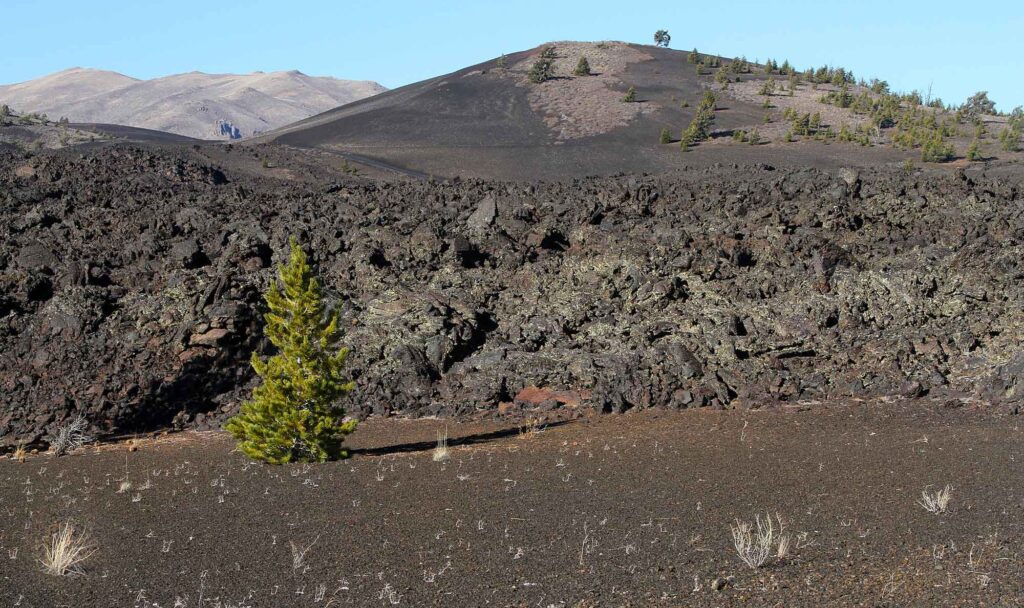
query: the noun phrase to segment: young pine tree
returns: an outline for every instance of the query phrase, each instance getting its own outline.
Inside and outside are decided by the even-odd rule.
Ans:
[[[671,135],[669,129],[666,127],[661,130],[659,142],[662,144],[667,144],[671,142]]]
[[[628,103],[632,103],[636,101],[636,90],[635,86],[630,86],[625,95],[622,102]]]
[[[966,157],[969,161],[976,161],[980,159],[980,152],[979,143],[978,139],[974,139],[967,150]]]
[[[290,242],[291,258],[279,271],[281,285],[274,281],[264,296],[270,311],[266,316],[265,334],[279,352],[264,363],[254,352],[251,363],[263,382],[253,391],[252,397],[224,427],[238,439],[240,451],[252,458],[275,464],[297,461],[316,462],[348,457],[342,446],[344,437],[355,429],[356,421],[343,422],[345,410],[337,401],[355,386],[343,378],[342,371],[348,352],[347,348],[336,349],[340,335],[337,312],[330,312],[326,309],[319,285],[303,251],[293,237]]]
[[[573,73],[577,76],[587,76],[591,74],[591,69],[588,61],[585,56],[581,56]]]
[[[716,98],[712,92],[706,91],[698,107],[695,115],[689,126],[684,131],[681,137],[680,145],[685,149],[707,139],[710,135],[715,118],[715,110]]]
[[[549,80],[553,77],[553,60],[542,56],[531,67],[528,73],[528,78],[530,82],[537,84],[545,82]]]
[[[809,127],[810,131],[815,132],[820,128],[822,123],[821,116],[819,112],[815,112],[810,118],[809,123]]]

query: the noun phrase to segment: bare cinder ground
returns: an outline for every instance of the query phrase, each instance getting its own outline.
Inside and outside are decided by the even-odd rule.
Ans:
[[[776,75],[772,77],[776,82],[776,92],[768,98],[771,108],[764,110],[772,116],[772,122],[768,124],[751,124],[748,129],[758,129],[761,134],[773,140],[782,141],[785,134],[793,126],[781,116],[789,107],[801,114],[820,114],[823,124],[831,127],[837,132],[845,124],[851,131],[862,125],[867,126],[871,125],[870,116],[857,114],[851,110],[819,102],[820,97],[840,88],[829,84],[814,85],[806,82],[797,85],[791,97],[788,93],[788,81]],[[723,95],[754,104],[762,104],[766,98],[759,93],[767,78],[756,78],[730,84]],[[849,90],[855,96],[860,95],[867,88],[854,85]],[[881,137],[875,137],[876,142],[885,143]]]
[[[369,421],[353,436],[354,458],[338,463],[273,467],[254,464],[231,452],[230,438],[220,433],[185,434],[143,443],[132,453],[121,443],[59,459],[37,454],[24,463],[0,460],[0,604],[29,607],[77,606],[591,606],[1015,606],[1024,602],[1022,436],[1018,418],[994,418],[981,406],[952,410],[930,400],[802,405],[785,410],[654,412],[601,417],[552,426],[523,437],[513,425],[433,421]],[[768,512],[778,516],[792,539],[791,555],[757,571],[743,566],[731,548],[729,524]],[[55,523],[71,519],[90,530],[96,550],[78,577],[58,578],[43,574],[37,561],[40,540]],[[954,486],[948,513],[927,513],[917,502],[923,489]],[[448,459],[433,461],[434,432],[447,426],[452,439]]]
[[[531,84],[526,76],[537,58],[532,56],[519,61],[510,72],[520,86],[526,89],[531,108],[539,115],[555,137],[556,143],[609,132],[616,128],[624,127],[642,114],[656,111],[652,104],[623,102],[624,92],[631,85],[622,79],[630,64],[652,60],[651,56],[639,48],[619,42],[584,43],[580,42],[560,42],[552,44],[557,51],[553,65],[554,79],[540,84]],[[586,57],[591,68],[591,75],[577,76],[573,73],[581,57]]]

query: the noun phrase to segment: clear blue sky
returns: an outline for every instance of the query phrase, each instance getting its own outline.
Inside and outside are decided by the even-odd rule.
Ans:
[[[378,0],[374,1],[158,0],[4,0],[0,71],[0,83],[19,82],[73,66],[110,69],[143,79],[186,71],[243,72],[298,69],[309,74],[375,80],[392,88],[552,40],[620,40],[649,43],[655,28],[669,29],[673,48],[695,48],[727,56],[746,55],[748,59],[787,58],[800,68],[828,63],[852,69],[857,76],[883,78],[897,90],[928,89],[948,103],[961,101],[976,90],[986,89],[1004,112],[1024,103],[1024,4],[1019,0],[991,0],[980,3],[942,0],[778,1],[691,1],[523,0],[503,1]]]

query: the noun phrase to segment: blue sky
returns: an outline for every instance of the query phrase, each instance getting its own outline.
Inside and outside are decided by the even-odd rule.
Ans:
[[[856,2],[788,1],[562,1],[558,0],[472,1],[386,0],[375,1],[227,0],[88,0],[4,0],[2,13],[9,21],[0,40],[0,83],[20,82],[73,66],[110,69],[143,79],[186,71],[243,72],[298,69],[309,74],[375,80],[392,88],[552,40],[620,40],[649,43],[655,29],[667,28],[673,36],[672,47],[756,58],[788,59],[800,68],[827,63],[852,69],[857,76],[885,78],[897,90],[918,89],[957,104],[976,90],[986,89],[1004,112],[1024,102],[1024,2],[993,0],[980,4],[946,1],[861,0]]]

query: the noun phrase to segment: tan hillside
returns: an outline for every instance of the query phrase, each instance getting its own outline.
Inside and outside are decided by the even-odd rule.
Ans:
[[[244,74],[210,74],[194,72],[147,80],[139,80],[113,72],[80,68],[74,68],[22,83],[0,86],[0,103],[25,111],[45,114],[53,120],[66,116],[71,122],[116,124],[157,130],[203,139],[227,139],[251,136],[384,91],[384,87],[372,81],[353,81],[309,76],[297,71]]]

